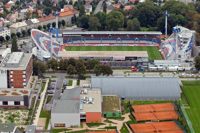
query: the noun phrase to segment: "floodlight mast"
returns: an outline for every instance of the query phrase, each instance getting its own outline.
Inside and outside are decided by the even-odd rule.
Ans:
[[[167,9],[165,12],[165,37],[167,37],[167,35],[168,33],[167,34],[168,26],[167,28],[168,24],[168,17],[169,15]]]

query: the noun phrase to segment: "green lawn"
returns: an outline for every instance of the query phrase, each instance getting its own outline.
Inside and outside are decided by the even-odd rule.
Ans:
[[[68,80],[67,85],[68,86],[72,86],[73,80]]]
[[[42,110],[40,114],[40,118],[46,118],[45,129],[49,128],[48,127],[49,121],[50,121],[51,113],[50,111]]]
[[[149,56],[149,59],[153,60],[155,59],[157,60],[162,59],[161,53],[159,51],[157,47],[149,46],[67,46],[65,49],[68,51],[147,51]]]
[[[189,104],[189,108],[186,108],[186,111],[192,123],[194,129],[196,133],[200,133],[200,97],[199,99],[200,95],[200,81],[184,81],[183,84],[183,92],[185,96],[185,98],[183,102],[185,102],[186,99],[188,104]]]

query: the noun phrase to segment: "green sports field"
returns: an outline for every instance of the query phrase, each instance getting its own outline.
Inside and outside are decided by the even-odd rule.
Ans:
[[[185,98],[189,106],[190,107],[186,108],[186,111],[192,123],[192,125],[195,131],[195,133],[200,133],[200,80],[198,81],[184,81],[183,84],[183,92],[185,96]]]
[[[158,60],[162,59],[161,53],[159,51],[157,47],[149,46],[68,46],[64,48],[68,51],[147,51],[149,56],[149,59],[154,60]]]

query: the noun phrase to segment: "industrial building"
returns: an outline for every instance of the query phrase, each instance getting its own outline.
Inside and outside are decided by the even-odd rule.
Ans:
[[[99,89],[89,90],[91,89],[75,88],[73,89],[68,89],[64,91],[60,99],[55,101],[51,112],[51,124],[53,128],[60,127],[69,127],[80,126],[80,122],[83,121],[85,121],[87,123],[97,122],[101,122],[101,111],[102,113],[101,104],[102,103],[101,96],[101,92]]]
[[[9,88],[25,88],[27,85],[32,74],[32,54],[25,53],[21,52],[14,52],[12,53],[7,53],[7,54],[2,60],[1,58],[0,71],[0,81],[2,81],[0,85],[0,88],[4,88],[2,89]]]
[[[180,99],[181,91],[178,78],[172,77],[134,77],[114,76],[104,77],[106,76],[99,77],[93,76],[91,78],[91,87],[94,88],[100,88],[102,93],[102,95],[116,95],[122,98],[132,99],[137,100],[176,100]]]

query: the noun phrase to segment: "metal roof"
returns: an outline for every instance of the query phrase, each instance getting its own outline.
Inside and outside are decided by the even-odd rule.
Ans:
[[[102,92],[102,95],[118,95],[118,96],[130,99],[143,100],[147,100],[151,99],[158,100],[176,100],[180,98],[180,94],[181,92],[178,79],[173,77],[129,77],[112,76],[108,77],[93,77],[91,78],[91,82],[92,88],[101,88]]]
[[[80,90],[82,89],[78,88],[75,88],[71,89],[65,89],[63,93],[63,94],[60,99],[63,100],[80,100]]]
[[[150,32],[146,31],[148,32],[138,31],[71,31],[67,32],[69,31],[64,31],[63,33],[64,37],[66,35],[75,35],[79,34],[84,35],[99,34],[97,35],[101,34],[105,35],[106,33],[106,35],[113,34],[117,34],[121,35],[126,34],[124,35],[129,34],[142,35],[146,34],[144,35],[160,35],[163,33],[156,31],[148,31]]]
[[[52,113],[79,113],[80,111],[80,101],[78,100],[57,100],[54,105],[53,110],[52,108]]]

